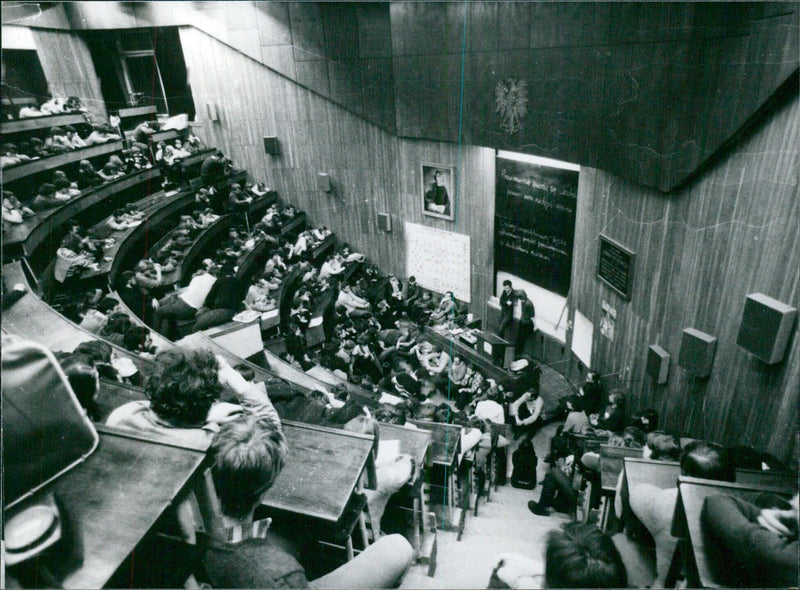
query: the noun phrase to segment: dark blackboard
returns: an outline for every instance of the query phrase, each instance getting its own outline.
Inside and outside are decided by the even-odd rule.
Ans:
[[[601,280],[627,300],[631,299],[635,253],[629,250],[606,236],[600,235],[597,274]]]
[[[507,272],[566,297],[569,291],[572,261],[578,181],[579,172],[497,157],[496,162],[495,254],[495,270]]]

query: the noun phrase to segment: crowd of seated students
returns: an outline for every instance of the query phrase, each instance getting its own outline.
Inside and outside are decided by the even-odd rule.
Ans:
[[[79,113],[85,113],[86,109],[82,105],[81,98],[72,96],[74,97],[50,97],[40,102],[35,106],[25,105],[19,109],[14,118],[14,110],[10,108],[4,108],[3,110],[7,120],[22,119],[64,114]]]
[[[123,151],[122,156],[111,155],[105,164],[97,171],[88,160],[81,160],[74,178],[70,179],[65,171],[58,169],[53,171],[51,180],[40,185],[36,192],[29,201],[29,205],[24,205],[12,191],[3,191],[3,227],[7,228],[13,225],[18,224],[40,212],[63,205],[86,191],[136,171],[149,168],[151,164],[135,149]]]
[[[166,182],[173,183],[178,183],[182,182],[181,165],[182,161],[196,153],[206,149],[201,140],[195,135],[190,133],[185,140],[177,138],[166,141],[161,141],[155,146],[154,157],[156,164],[160,169]],[[141,149],[147,145],[146,136],[156,132],[152,123],[145,128],[140,125],[134,131],[134,147]],[[227,172],[223,170],[222,177]]]
[[[4,143],[0,149],[0,165],[5,169],[31,161],[81,149],[92,146],[120,140],[121,136],[107,124],[94,125],[91,132],[82,138],[74,126],[55,127],[37,132],[32,132],[27,138],[16,143]]]

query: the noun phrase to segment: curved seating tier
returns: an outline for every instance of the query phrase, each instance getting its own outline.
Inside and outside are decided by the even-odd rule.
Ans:
[[[20,260],[3,265],[2,271],[4,283],[9,286],[20,283],[27,287],[28,291],[23,297],[3,312],[2,331],[15,334],[39,343],[52,350],[72,352],[80,343],[97,340],[108,342],[85,330],[59,313],[34,293],[29,279]],[[140,375],[145,376],[151,374],[154,368],[153,362],[140,357],[112,343],[108,343],[118,357],[127,358],[137,367]]]
[[[178,283],[182,286],[186,286],[191,279],[193,273],[200,268],[203,259],[207,257],[209,247],[221,242],[231,226],[234,220],[233,215],[224,215],[199,233],[192,244],[186,252],[185,256],[179,266]]]
[[[74,113],[60,114],[38,117],[27,118],[5,121],[0,122],[0,135],[6,137],[13,134],[38,130],[42,130],[57,127],[71,126],[88,123],[84,114],[80,112]]]
[[[296,235],[305,229],[307,217],[305,212],[301,211],[293,218],[288,222],[282,225],[280,229],[280,235],[284,236],[291,235]]]
[[[103,209],[112,210],[123,204],[122,199],[127,195],[129,190],[142,184],[147,184],[147,195],[151,194],[151,188],[160,188],[160,183],[154,181],[160,177],[160,172],[156,167],[132,173],[91,190],[85,191],[59,207],[38,213],[37,215],[9,229],[4,235],[4,245],[5,255],[10,257],[29,256],[58,229],[67,221],[90,208],[103,202]]]
[[[165,208],[169,211],[169,205],[175,200],[181,197],[180,193],[173,192],[167,195],[162,191],[158,192],[134,203],[137,210],[145,214],[145,219],[137,226],[120,230],[113,230],[107,225],[108,217],[92,229],[88,234],[97,239],[104,239],[111,238],[115,240],[114,244],[104,249],[104,255],[112,260],[100,262],[100,268],[96,270],[88,269],[81,275],[82,280],[109,274],[122,246],[141,225],[150,224],[155,224],[159,222],[159,213],[163,214]]]
[[[83,160],[89,160],[123,150],[123,143],[121,139],[103,144],[92,146],[23,163],[3,169],[3,183],[7,184],[30,176]]]
[[[158,203],[158,208],[150,213],[143,223],[136,227],[123,239],[118,244],[118,248],[108,272],[109,276],[109,283],[114,289],[121,273],[125,268],[131,268],[141,257],[141,250],[137,248],[143,241],[147,243],[151,240],[157,240],[159,236],[158,228],[162,226],[164,221],[174,215],[178,215],[191,207],[194,203],[194,195],[190,192],[185,191],[166,196],[163,202]]]

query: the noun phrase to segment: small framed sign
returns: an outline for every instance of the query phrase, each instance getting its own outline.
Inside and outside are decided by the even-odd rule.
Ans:
[[[633,275],[635,263],[635,253],[613,240],[601,234],[599,238],[599,246],[597,270],[597,277],[626,300],[630,302],[633,284]]]

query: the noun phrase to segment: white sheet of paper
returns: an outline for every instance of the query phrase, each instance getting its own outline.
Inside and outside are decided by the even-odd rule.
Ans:
[[[381,440],[379,444],[377,457],[375,462],[377,464],[394,460],[400,453],[400,440]]]
[[[378,402],[382,404],[387,403],[392,405],[396,405],[402,402],[403,400],[401,397],[392,395],[382,391],[382,394]]]
[[[319,317],[312,318],[309,323],[309,328],[312,328],[318,326],[322,324],[323,320],[322,316],[317,316]]]

